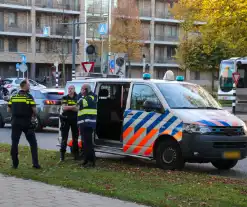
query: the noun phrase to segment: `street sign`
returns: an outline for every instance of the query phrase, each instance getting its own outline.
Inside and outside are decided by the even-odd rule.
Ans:
[[[240,78],[240,73],[236,72],[234,72],[233,74],[232,72],[232,77],[236,86],[238,85],[238,82]]]
[[[26,72],[28,68],[26,64],[24,63],[22,63],[19,67],[20,71],[24,73]]]
[[[89,73],[90,71],[91,73],[94,67],[94,64],[96,63],[93,62],[82,62],[81,64],[83,68],[85,71],[85,72]]]
[[[108,33],[107,23],[106,25],[105,23],[103,24],[104,23],[100,24],[99,25],[98,31],[100,35],[104,35]]]
[[[47,36],[45,37],[50,36],[50,27],[44,26],[43,29],[43,36]]]
[[[26,63],[26,56],[23,54],[21,54],[21,61],[22,63]]]
[[[110,62],[110,67],[111,69],[115,69],[115,62],[116,61],[112,60]]]
[[[18,63],[16,63],[16,71],[19,71],[20,67],[20,64]]]

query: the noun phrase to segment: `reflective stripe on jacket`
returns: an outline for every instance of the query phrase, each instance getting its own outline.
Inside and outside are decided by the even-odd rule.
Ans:
[[[78,101],[79,109],[78,113],[78,117],[77,121],[78,125],[81,125],[85,127],[92,127],[94,130],[96,127],[97,107],[97,96],[91,92],[88,95],[82,98]]]

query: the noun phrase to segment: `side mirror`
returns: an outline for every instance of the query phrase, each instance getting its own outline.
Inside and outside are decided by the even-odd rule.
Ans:
[[[144,110],[148,112],[155,111],[161,113],[163,113],[163,107],[160,103],[156,103],[156,102],[150,100],[146,100],[143,104],[143,106]]]

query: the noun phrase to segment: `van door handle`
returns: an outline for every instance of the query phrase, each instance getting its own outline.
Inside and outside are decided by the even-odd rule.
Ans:
[[[135,115],[132,113],[129,113],[127,116],[131,115],[130,116]]]

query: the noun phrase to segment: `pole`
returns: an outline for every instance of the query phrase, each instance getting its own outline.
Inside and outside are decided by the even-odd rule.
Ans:
[[[103,66],[104,68],[103,62],[103,60],[104,56],[103,58],[104,49],[103,44],[104,44],[103,40],[103,36],[101,36],[101,73],[104,74],[104,69]]]
[[[109,68],[110,70],[109,64],[109,60],[112,54],[111,53],[111,38],[109,30],[110,30],[111,26],[111,12],[112,14],[111,10],[112,4],[112,0],[108,0],[108,58],[107,63],[108,61],[108,67],[107,74],[109,74]],[[115,57],[114,58],[115,60]]]
[[[55,73],[56,87],[57,89],[58,87],[58,81],[59,77],[58,70],[58,62],[55,62],[54,65],[56,69]]]
[[[75,69],[76,71],[75,64],[76,51],[75,46],[76,43],[75,38],[75,29],[76,23],[74,19],[73,21],[73,22],[72,26],[73,24],[72,28],[73,26],[72,33],[72,80],[76,79],[75,78]]]
[[[237,84],[233,83],[233,94],[232,107],[232,112],[235,116],[236,110],[236,85]]]
[[[145,57],[143,57],[143,73],[145,73],[145,65],[146,61]]]

